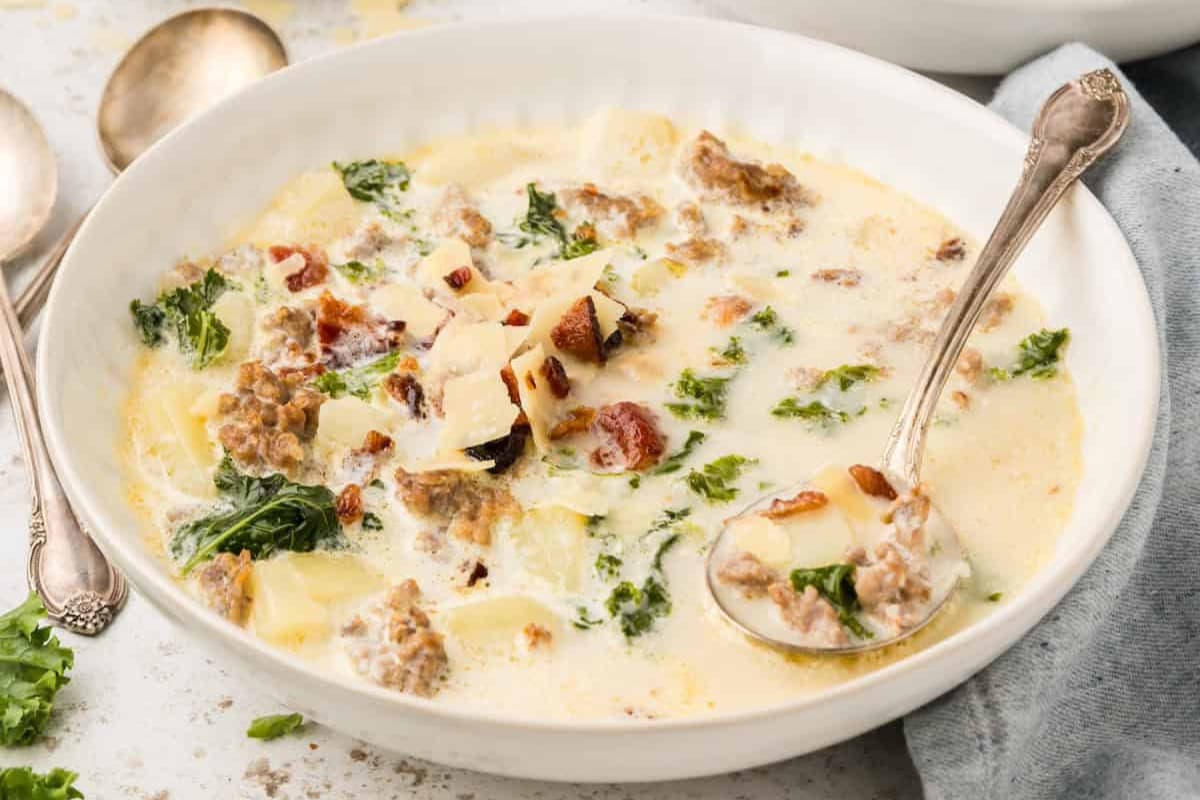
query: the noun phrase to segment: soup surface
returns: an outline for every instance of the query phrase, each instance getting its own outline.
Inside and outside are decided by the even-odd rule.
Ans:
[[[884,557],[854,547],[894,509],[838,464],[873,465],[936,328],[975,258],[977,244],[935,211],[848,168],[781,147],[693,130],[656,115],[609,109],[578,126],[495,131],[437,141],[412,152],[314,168],[283,188],[270,208],[219,255],[191,254],[164,274],[160,296],[133,302],[133,330],[147,346],[132,382],[124,452],[130,499],[146,520],[147,539],[186,588],[236,625],[332,672],[450,704],[536,717],[667,717],[766,705],[815,693],[923,648],[1008,602],[1048,557],[1069,515],[1080,468],[1080,425],[1072,383],[1057,361],[1069,335],[1046,325],[1037,303],[1011,282],[990,304],[936,413],[920,491],[960,533],[971,573],[948,610],[911,639],[881,652],[855,657],[793,658],[750,643],[723,619],[705,588],[704,558],[722,522],[765,493],[815,475],[824,523],[745,537],[745,553],[772,575],[764,613],[801,628],[832,619],[828,634],[852,641],[878,628],[853,623],[854,614],[884,618],[922,588],[919,573],[899,575],[884,597],[862,577]],[[795,571],[839,566],[845,592],[797,581]],[[803,600],[812,619],[785,613]]]

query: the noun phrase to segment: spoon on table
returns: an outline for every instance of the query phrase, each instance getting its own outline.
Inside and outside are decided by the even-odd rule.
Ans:
[[[828,498],[813,491],[811,480],[771,494],[728,520],[709,552],[706,571],[709,589],[722,613],[744,633],[768,645],[792,652],[843,654],[879,649],[914,634],[944,608],[968,570],[958,536],[922,493],[919,476],[927,432],[936,404],[986,303],[1013,262],[1068,188],[1118,141],[1129,122],[1128,99],[1112,72],[1098,69],[1062,86],[1046,101],[1035,120],[1021,178],[976,263],[947,314],[927,360],[889,436],[879,471],[858,465],[850,469],[865,494],[897,498],[879,521],[896,532],[886,544],[888,555],[902,554],[927,585],[928,595],[899,622],[893,617],[886,625],[864,626],[857,615],[844,630],[826,615],[823,636],[816,626],[801,631],[814,617],[813,605],[799,604],[799,585],[812,585],[819,596],[837,599],[843,610],[855,606],[843,582],[855,572],[806,569],[822,565],[796,564],[806,570],[788,584],[745,550],[747,526],[824,506]],[[792,547],[784,538],[784,557]],[[789,615],[801,625],[788,624]]]
[[[232,93],[287,65],[287,49],[271,27],[254,15],[232,8],[205,8],[186,11],[166,19],[142,36],[123,57],[106,83],[98,111],[98,139],[107,164],[114,173],[120,173],[155,142],[183,122]],[[87,215],[87,211],[52,248],[15,304],[22,324],[26,327],[43,307],[59,263]]]
[[[127,593],[124,579],[114,570],[75,519],[53,469],[38,420],[32,386],[32,373],[23,343],[23,332],[9,296],[6,282],[0,274],[0,359],[27,468],[33,503],[30,522],[31,550],[29,568],[30,586],[40,594],[51,618],[67,629],[91,635],[102,630],[120,607]],[[57,190],[57,171],[54,157],[40,126],[27,108],[9,93],[0,90],[0,197],[7,198],[0,203],[0,262],[6,261],[28,244],[49,218]]]

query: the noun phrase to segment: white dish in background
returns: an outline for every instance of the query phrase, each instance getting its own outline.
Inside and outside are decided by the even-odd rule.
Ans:
[[[827,159],[847,162],[939,209],[977,237],[988,232],[1019,172],[1026,139],[986,109],[921,77],[838,47],[775,31],[697,19],[637,16],[596,16],[447,26],[366,44],[290,68],[237,95],[169,136],[122,175],[90,217],[65,260],[47,310],[37,367],[43,423],[65,487],[101,546],[152,603],[279,700],[321,722],[379,745],[447,764],[503,774],[574,781],[638,781],[699,776],[780,760],[847,738],[893,719],[956,685],[1000,654],[1055,604],[1103,548],[1130,500],[1149,448],[1157,404],[1159,359],[1153,317],[1137,266],[1114,222],[1087,191],[1077,187],[1052,216],[1016,268],[1018,278],[1043,304],[1049,321],[1074,331],[1068,363],[1077,387],[1084,426],[1083,473],[1074,513],[1049,564],[1012,600],[985,620],[911,657],[817,697],[760,710],[660,721],[556,722],[447,708],[357,682],[338,681],[219,619],[180,588],[146,548],[113,463],[132,363],[140,351],[126,311],[130,297],[151,295],[163,268],[183,253],[210,253],[268,204],[280,186],[303,170],[339,159],[396,152],[428,138],[489,123],[578,120],[605,104],[650,109],[726,129],[736,126],[765,141],[788,141]]]
[[[728,18],[793,31],[835,42],[914,69],[956,73],[1003,74],[1065,42],[1082,41],[1118,62],[1155,56],[1200,40],[1200,3],[1195,0],[857,0],[831,3],[820,0],[717,0],[715,6]]]

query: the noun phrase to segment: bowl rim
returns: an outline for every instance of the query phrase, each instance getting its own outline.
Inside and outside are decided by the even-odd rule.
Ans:
[[[396,710],[466,724],[484,723],[532,732],[650,734],[671,730],[694,730],[734,726],[768,718],[826,707],[962,653],[993,632],[1017,630],[996,653],[970,672],[968,678],[992,662],[1024,635],[1063,598],[1108,542],[1132,500],[1150,454],[1160,397],[1161,357],[1157,327],[1144,281],[1139,294],[1130,299],[1139,327],[1132,330],[1146,349],[1146,380],[1139,390],[1148,400],[1129,424],[1138,434],[1139,448],[1128,461],[1137,467],[1128,471],[1098,530],[1073,557],[1057,567],[1048,562],[1022,587],[1018,601],[1006,605],[950,636],[886,666],[806,697],[762,706],[652,720],[543,718],[462,705],[447,705],[331,674],[226,622],[181,589],[137,540],[108,535],[93,491],[82,476],[60,423],[58,400],[49,393],[38,393],[38,408],[52,461],[74,508],[105,553],[140,592],[175,623],[227,649],[239,648],[244,656],[270,661],[273,668],[324,686],[326,690],[344,692],[387,705]],[[397,46],[416,38],[437,38],[486,28],[500,32],[533,24],[645,24],[717,29],[775,44],[805,48],[818,62],[849,64],[911,96],[914,104],[923,97],[938,104],[938,111],[970,121],[976,130],[1012,147],[1015,160],[1024,150],[1029,136],[985,106],[941,84],[905,68],[849,48],[786,31],[730,21],[656,13],[621,12],[581,14],[562,13],[460,22],[397,33],[325,53],[286,67],[231,96],[166,135],[116,179],[94,207],[98,211],[113,202],[113,188],[152,166],[200,121],[255,102],[281,84],[304,80],[334,62]],[[1073,187],[1074,203],[1080,203],[1126,247],[1113,258],[1127,257],[1136,269],[1137,262],[1115,220],[1085,185]],[[63,282],[56,281],[49,295],[40,336],[53,336],[59,316],[68,312],[58,303]],[[50,386],[53,369],[46,346],[37,348],[36,384]],[[90,213],[64,259],[64,271],[81,258],[77,242],[92,228],[95,215]],[[943,695],[965,678],[936,692]]]

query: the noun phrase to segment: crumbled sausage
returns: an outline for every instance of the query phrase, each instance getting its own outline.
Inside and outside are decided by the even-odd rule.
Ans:
[[[342,524],[351,524],[363,518],[364,510],[361,489],[358,484],[350,483],[337,495],[335,508],[338,519]]]
[[[960,261],[964,259],[966,254],[966,245],[963,239],[957,237],[944,240],[939,246],[935,254],[936,259],[943,262],[950,261]]]
[[[304,258],[304,264],[302,268],[286,277],[286,284],[289,291],[295,293],[319,284],[327,279],[329,272],[329,266],[328,257],[322,249],[313,245],[306,247],[284,246],[273,246],[269,248],[269,255],[276,264],[284,261],[296,253]]]
[[[570,388],[569,379],[562,363],[556,356],[546,356],[539,370],[539,374],[545,379],[553,395],[559,399],[565,398],[569,392]]]
[[[1014,306],[1014,302],[1012,296],[1006,293],[1001,293],[988,300],[983,307],[981,319],[979,326],[980,330],[986,332],[992,330],[1002,324],[1011,312]]]
[[[486,580],[489,575],[489,571],[486,565],[480,560],[466,561],[460,567],[460,571],[465,577],[465,587],[472,588],[481,581]]]
[[[788,625],[802,633],[812,635],[822,644],[828,646],[841,646],[847,644],[849,640],[832,605],[811,585],[805,587],[803,593],[796,592],[791,585],[782,580],[769,586],[767,592],[771,599],[779,607],[782,618]]]
[[[790,499],[776,498],[766,511],[761,512],[762,516],[772,519],[782,519],[825,507],[828,503],[828,498],[823,492],[812,490],[803,490]]]
[[[858,270],[850,269],[829,268],[818,270],[812,273],[811,278],[816,281],[835,284],[844,287],[854,287],[860,285],[862,278],[862,274]]]
[[[725,562],[718,571],[718,578],[723,582],[737,587],[745,598],[753,598],[765,596],[769,587],[781,580],[778,572],[764,565],[755,555],[741,550],[737,555]]]
[[[547,647],[551,644],[553,637],[552,633],[546,628],[539,624],[531,622],[526,625],[522,630],[523,642],[527,650],[535,650],[541,648]]]
[[[486,247],[491,239],[492,225],[478,210],[461,186],[451,185],[445,191],[433,215],[434,230],[442,237],[459,237],[472,247],[481,248]]]
[[[654,415],[647,407],[630,401],[622,401],[602,407],[596,417],[593,427],[597,432],[605,435],[610,441],[593,451],[591,458],[597,466],[606,467],[621,462],[627,470],[641,470],[656,464],[665,451],[665,437],[658,429]]]
[[[376,257],[382,251],[391,245],[395,240],[383,227],[380,222],[373,220],[361,229],[357,231],[347,251],[347,256],[353,260],[364,261]]]
[[[912,550],[921,549],[923,545],[925,527],[931,512],[931,503],[922,486],[918,486],[893,501],[885,518],[894,525],[896,539],[901,545]]]
[[[677,225],[691,236],[699,236],[707,233],[708,226],[702,210],[696,203],[686,202],[679,205],[676,209]]]
[[[253,567],[251,555],[248,550],[243,550],[236,556],[230,553],[220,553],[204,566],[198,576],[198,584],[208,606],[225,618],[237,625],[242,625],[246,620],[251,603],[248,589]]]
[[[374,603],[342,629],[342,634],[347,640],[347,652],[357,672],[385,687],[425,697],[431,697],[437,690],[437,684],[448,668],[443,637],[432,630],[429,617],[417,604],[420,594],[419,586],[411,579],[389,589],[381,600]]]
[[[655,200],[642,194],[634,198],[603,193],[593,183],[585,183],[582,187],[561,192],[564,202],[569,206],[573,205],[581,207],[589,218],[602,221],[611,222],[617,235],[626,238],[633,238],[641,228],[651,225],[661,217],[664,210]]]
[[[972,385],[977,383],[983,371],[983,363],[982,354],[975,348],[967,347],[963,351],[955,367],[955,371]]]
[[[726,253],[726,247],[724,243],[716,239],[699,236],[694,236],[680,243],[666,243],[666,250],[669,255],[690,263],[698,264],[722,258]]]
[[[404,321],[386,321],[369,315],[365,306],[349,304],[333,296],[330,292],[326,291],[320,297],[317,305],[316,330],[321,349],[323,364],[332,369],[339,369],[371,356],[383,355],[397,348],[403,343]]]
[[[406,372],[393,372],[386,377],[383,382],[383,387],[386,393],[395,400],[405,406],[413,419],[424,419],[427,414],[425,406],[425,395],[423,387],[413,374]]]
[[[448,530],[457,537],[485,546],[490,544],[492,527],[499,520],[515,513],[518,509],[516,502],[506,490],[465,473],[454,470],[439,470],[417,473],[410,473],[401,468],[396,471],[397,494],[411,512],[419,516],[430,518],[448,526]]]
[[[566,417],[558,422],[549,430],[548,435],[551,440],[557,440],[576,433],[584,432],[590,428],[596,416],[595,409],[585,406],[579,406],[569,410]]]
[[[891,542],[883,542],[876,546],[873,559],[868,558],[862,546],[852,547],[847,554],[847,560],[855,565],[854,582],[858,599],[863,608],[871,617],[887,624],[897,631],[920,622],[924,616],[924,608],[931,595],[931,588],[927,580],[910,565]]]
[[[602,334],[597,316],[594,302],[590,296],[585,296],[577,300],[550,331],[551,340],[557,348],[584,361],[603,363],[606,359]]]
[[[705,319],[711,320],[720,327],[728,327],[739,321],[747,315],[753,307],[752,302],[746,298],[735,295],[725,295],[708,298],[701,316]]]
[[[530,324],[530,315],[518,309],[512,309],[503,321],[502,324],[515,327],[526,326]]]
[[[734,239],[741,238],[755,231],[759,224],[739,214],[735,214],[733,218],[730,227],[730,237]]]
[[[258,361],[241,364],[235,383],[235,393],[221,395],[217,404],[222,423],[218,430],[218,439],[235,460],[245,466],[270,467],[283,472],[292,472],[304,458],[304,443],[312,440],[317,430],[320,406],[325,399],[321,393],[299,386],[293,377],[281,378]]]
[[[725,143],[706,130],[684,149],[682,170],[685,180],[700,192],[705,199],[736,205],[756,205],[768,210],[774,207],[812,204],[812,194],[798,183],[793,174],[781,165],[773,164],[764,167],[754,162],[737,160],[732,157]]]
[[[277,309],[263,321],[262,326],[265,336],[257,351],[262,361],[273,367],[303,368],[311,365],[317,358],[316,353],[310,350],[314,332],[314,319],[311,313],[302,309],[288,306],[284,306]]]
[[[971,400],[969,395],[959,390],[955,390],[951,392],[951,399],[958,409],[964,411],[969,410],[971,404]]]
[[[858,464],[848,468],[849,473],[863,492],[869,495],[890,500],[896,500],[897,493],[885,476],[878,470],[869,466]]]
[[[463,289],[472,280],[472,271],[470,267],[466,266],[461,266],[444,275],[443,279],[450,288],[456,291]]]
[[[375,430],[371,430],[365,435],[363,445],[350,451],[343,460],[342,468],[350,482],[365,486],[377,478],[382,466],[393,454],[395,450],[394,442],[390,437]]]

